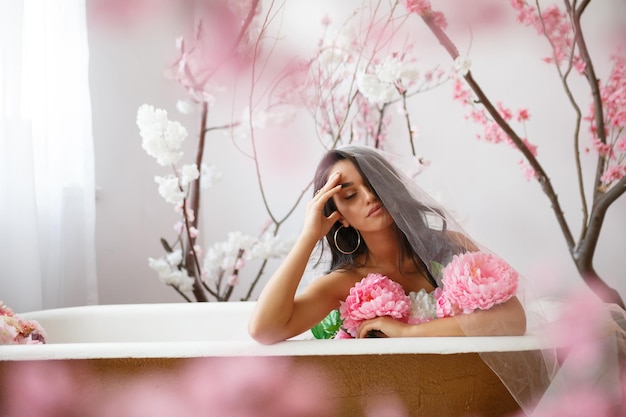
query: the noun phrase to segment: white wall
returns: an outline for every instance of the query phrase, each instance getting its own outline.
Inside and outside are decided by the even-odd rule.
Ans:
[[[92,91],[97,184],[101,188],[97,205],[97,242],[100,303],[182,302],[176,292],[162,285],[147,265],[147,258],[161,256],[160,236],[171,238],[176,217],[170,205],[158,195],[153,176],[167,174],[142,149],[135,118],[138,106],[146,102],[165,109],[190,130],[188,161],[192,158],[198,114],[184,116],[175,111],[175,102],[185,96],[181,88],[164,77],[164,70],[175,56],[174,40],[181,32],[177,19],[152,19],[134,27],[105,28],[92,22],[90,37],[90,79]],[[554,292],[580,281],[548,202],[537,183],[525,181],[516,163],[520,156],[510,148],[475,141],[476,126],[463,120],[464,110],[451,100],[451,85],[447,85],[413,99],[412,120],[419,125],[418,151],[433,163],[419,178],[423,186],[458,213],[469,233],[510,262],[520,272]],[[501,28],[496,32],[476,31],[471,47],[472,73],[490,96],[513,108],[527,107],[532,115],[527,131],[530,140],[539,145],[539,158],[551,178],[575,237],[579,232],[581,210],[574,175],[572,136],[572,113],[567,105],[553,68],[537,58],[546,52],[545,44],[528,28],[513,27]],[[224,239],[229,231],[238,230],[254,236],[266,219],[252,164],[226,138],[215,134],[208,143],[205,162],[216,165],[224,175],[222,183],[204,194],[202,217],[204,245]],[[267,139],[261,154],[261,165],[271,208],[281,217],[311,176],[321,149],[300,138],[308,133],[296,126],[290,141]],[[626,280],[620,260],[626,246],[626,196],[609,210],[595,260],[597,271],[626,298]],[[611,0],[592,4],[587,23],[600,78],[609,72],[604,36],[611,27],[626,22],[625,1]],[[326,10],[338,7],[332,0],[305,3],[286,11],[283,33],[293,33],[288,39],[292,44],[309,45],[317,38],[317,25]],[[429,33],[422,31],[424,62],[450,62]],[[303,203],[281,230],[283,237],[295,236],[301,227]],[[566,284],[547,285],[550,277],[564,278]],[[584,158],[587,169],[592,169],[593,158]],[[469,43],[459,40],[459,49],[466,50]]]

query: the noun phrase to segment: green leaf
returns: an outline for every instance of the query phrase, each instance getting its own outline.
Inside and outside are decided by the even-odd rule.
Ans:
[[[441,278],[442,276],[442,272],[444,268],[444,265],[440,263],[433,261],[430,262],[431,266],[431,272],[435,278]]]
[[[336,334],[339,330],[344,320],[341,320],[339,310],[333,310],[319,323],[311,329],[313,336],[317,339],[332,339]]]

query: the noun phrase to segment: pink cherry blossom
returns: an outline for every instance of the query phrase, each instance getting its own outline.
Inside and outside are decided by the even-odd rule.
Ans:
[[[410,13],[415,13],[421,15],[431,12],[431,5],[429,0],[405,0],[405,6]]]
[[[503,143],[509,146],[517,149],[517,145],[511,139],[503,129],[485,109],[476,105],[473,94],[465,82],[460,78],[456,78],[453,83],[453,99],[470,108],[465,118],[481,126],[482,126],[482,134],[477,134],[476,138],[490,143],[499,144]],[[521,123],[525,122],[530,116],[528,110],[524,108],[520,109],[514,112],[498,101],[497,109],[500,116],[504,119],[505,123],[510,124],[514,119]],[[528,180],[536,178],[536,171],[525,161],[521,164],[524,177]],[[523,137],[522,141],[534,157],[538,155],[537,146],[533,144],[527,139]]]
[[[521,122],[526,121],[530,119],[530,115],[528,110],[524,108],[518,110],[516,118],[518,122]]]
[[[539,35],[545,36],[549,40],[552,50],[550,55],[543,57],[543,61],[550,64],[570,66],[570,56],[571,58],[571,64],[579,73],[583,73],[586,67],[586,63],[579,55],[575,55],[573,26],[566,11],[561,9],[556,5],[552,5],[548,6],[540,12],[534,4],[530,4],[525,0],[510,0],[511,5],[517,14],[517,21],[526,26],[533,27]]]
[[[415,13],[421,16],[426,17],[431,17],[437,26],[441,27],[442,29],[446,29],[447,23],[445,16],[442,12],[437,11],[433,11],[429,0],[405,0],[404,2],[407,10],[411,13]]]
[[[608,168],[602,176],[601,180],[603,184],[609,184],[615,181],[619,181],[622,178],[626,176],[626,165],[619,165],[612,167]]]
[[[522,159],[517,163],[519,164],[522,169],[523,174],[525,179],[528,181],[532,180],[537,178],[537,174],[535,170],[535,169],[530,166],[526,160]]]
[[[601,179],[602,183],[607,186],[616,181],[620,180],[626,176],[626,167],[624,163],[626,156],[626,56],[612,56],[614,64],[611,73],[606,83],[600,85],[600,92],[604,114],[604,134],[602,138],[599,134],[595,116],[596,110],[593,104],[589,106],[589,112],[586,119],[589,123],[589,129],[592,135],[591,141],[592,147],[599,155],[605,158],[605,171]]]
[[[407,322],[411,311],[410,302],[410,298],[405,293],[401,285],[380,274],[370,274],[358,282],[352,287],[346,300],[341,302],[340,307],[340,316],[343,321],[343,326],[346,332],[356,338],[358,328],[363,321],[383,316],[389,316],[395,319]]]

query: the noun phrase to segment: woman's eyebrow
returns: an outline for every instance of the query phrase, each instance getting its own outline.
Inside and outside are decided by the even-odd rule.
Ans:
[[[353,184],[353,182],[345,182],[347,183],[342,183],[341,186],[342,189],[348,187],[352,186]]]

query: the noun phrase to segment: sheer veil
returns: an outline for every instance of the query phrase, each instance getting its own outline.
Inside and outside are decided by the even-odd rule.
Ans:
[[[380,150],[364,146],[346,145],[334,151],[354,161],[386,209],[391,214],[400,230],[405,234],[411,246],[429,272],[430,278],[440,288],[442,284],[435,265],[448,263],[454,255],[470,251],[490,252],[487,248],[471,238],[445,209],[416,184],[415,180],[406,175],[400,168],[402,158]],[[557,350],[546,345],[540,349],[505,352],[484,352],[480,354],[482,359],[498,376],[525,413],[530,414],[537,402],[548,389],[559,370],[557,358]],[[520,276],[520,284],[517,295],[525,310],[527,319],[527,335],[531,336],[548,321],[546,315],[537,299],[533,299],[529,285],[524,285],[524,278]],[[455,316],[467,336],[473,336],[473,314]],[[497,317],[490,326],[495,334],[504,333],[505,322],[498,322]]]

